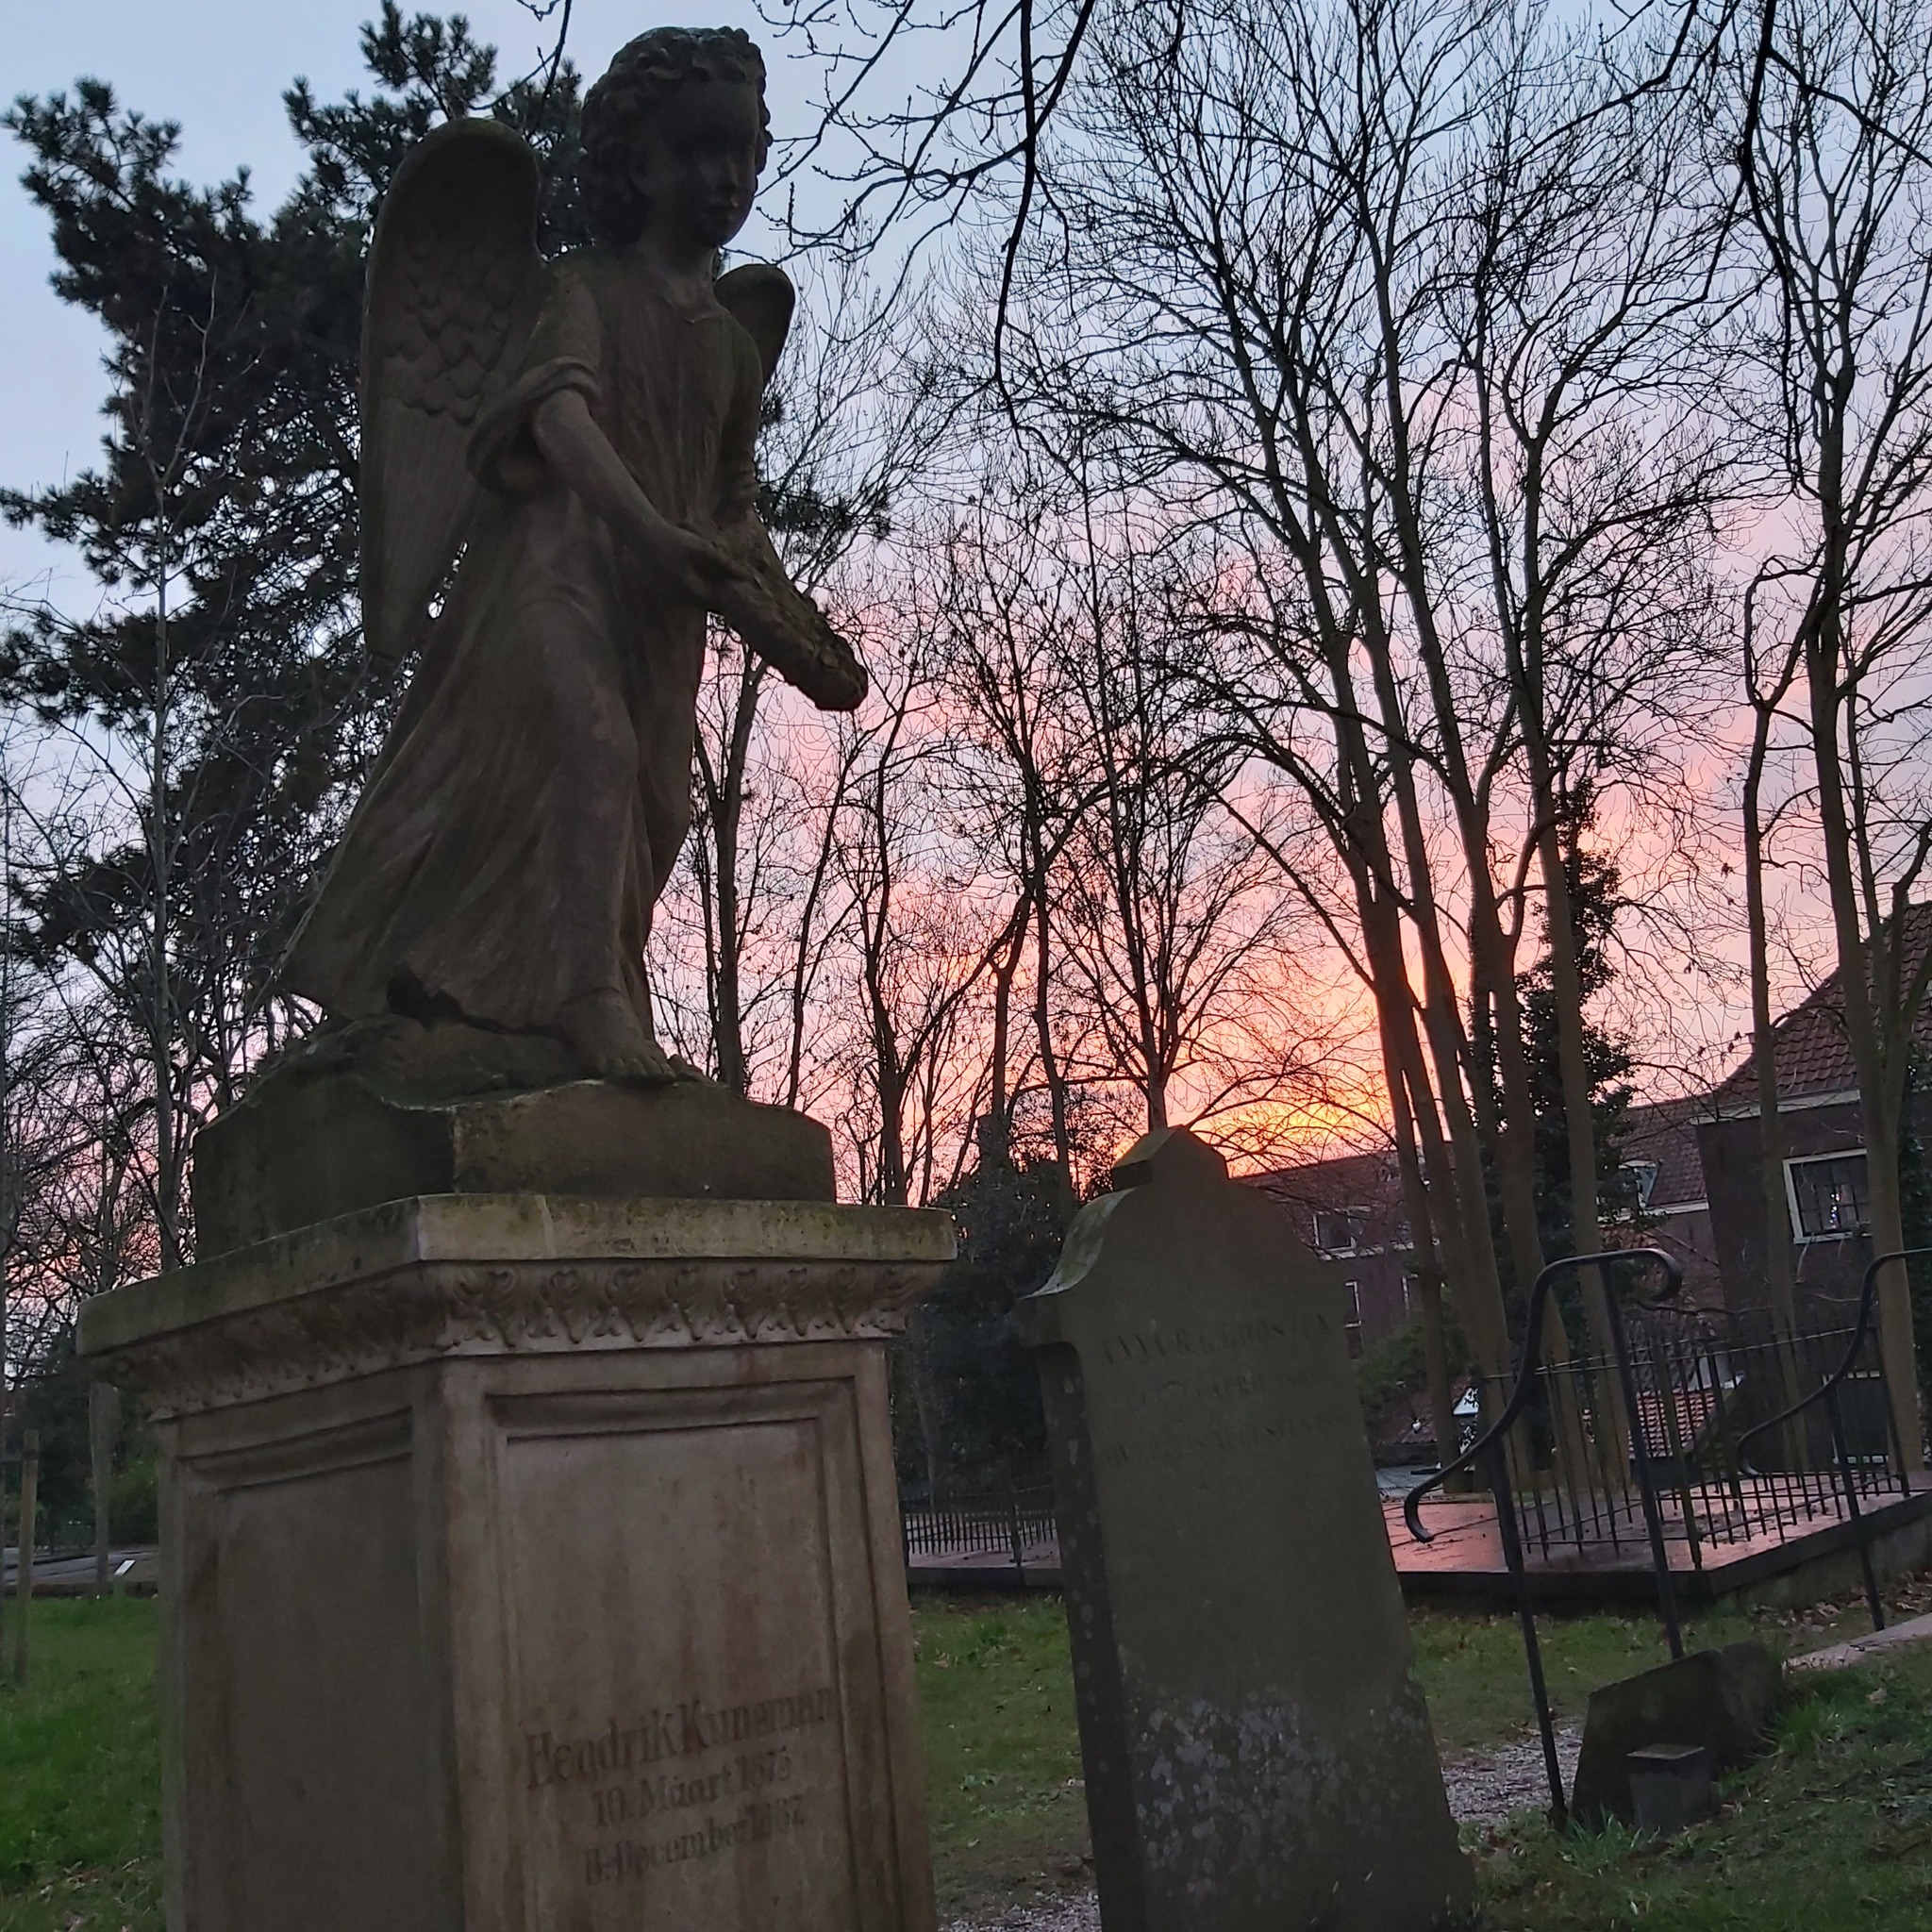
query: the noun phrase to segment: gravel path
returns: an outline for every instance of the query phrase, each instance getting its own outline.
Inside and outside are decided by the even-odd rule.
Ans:
[[[1090,1894],[1022,1907],[1012,1907],[995,1916],[951,1922],[941,1932],[1101,1932],[1097,1900]]]
[[[1458,1824],[1500,1824],[1517,1810],[1548,1808],[1549,1789],[1540,1739],[1535,1733],[1503,1747],[1489,1758],[1468,1757],[1444,1763],[1443,1774],[1452,1814]],[[1566,1790],[1573,1788],[1581,1741],[1581,1727],[1568,1726],[1557,1731],[1557,1754]]]
[[[1514,1812],[1548,1807],[1548,1786],[1539,1737],[1533,1735],[1505,1746],[1489,1758],[1467,1757],[1443,1764],[1443,1774],[1452,1814],[1459,1824],[1501,1824]],[[953,1921],[942,1932],[1101,1932],[1097,1901],[1090,1894],[1004,1909],[993,1915]],[[1557,1732],[1558,1757],[1567,1788],[1573,1784],[1581,1742],[1581,1729],[1571,1725]]]

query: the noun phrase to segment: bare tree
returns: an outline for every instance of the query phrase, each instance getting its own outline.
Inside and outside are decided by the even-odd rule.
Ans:
[[[1725,128],[1751,217],[1742,238],[1764,283],[1755,419],[1781,486],[1778,587],[1785,592],[1782,635],[1803,673],[1807,754],[1849,1048],[1857,1074],[1866,1153],[1871,1238],[1878,1252],[1904,1246],[1899,1143],[1915,1026],[1932,979],[1932,950],[1914,941],[1910,901],[1932,854],[1932,799],[1923,775],[1926,700],[1923,674],[1932,594],[1927,517],[1932,503],[1932,93],[1924,57],[1932,11],[1911,0],[1850,10],[1794,0],[1765,15],[1760,47],[1731,69]],[[1909,1286],[1894,1269],[1880,1285],[1886,1373],[1908,1464],[1924,1466]]]
[[[1504,1],[1347,0],[1334,6],[1203,0],[1174,16],[1110,8],[1099,16],[1041,184],[1051,207],[1080,211],[1027,252],[1008,380],[1043,446],[1102,462],[1169,522],[1224,533],[1247,564],[1221,574],[1214,674],[1229,731],[1298,788],[1330,840],[1355,906],[1351,950],[1375,993],[1394,1110],[1414,1139],[1411,1218],[1445,1269],[1480,1359],[1499,1373],[1509,1356],[1503,1282],[1524,1291],[1542,1264],[1535,1091],[1519,982],[1532,904],[1542,906],[1560,1011],[1578,1239],[1596,1234],[1595,1174],[1570,878],[1584,803],[1658,769],[1699,658],[1709,588],[1698,567],[1723,458],[1698,425],[1713,378],[1707,354],[1684,376],[1680,351],[1707,325],[1700,219],[1681,203],[1687,142],[1661,104],[1632,104],[1607,69]],[[1491,1176],[1502,1199],[1500,1255],[1489,1214]]]
[[[925,552],[933,576],[931,673],[951,712],[947,777],[966,836],[984,872],[998,871],[1011,908],[993,947],[983,1154],[1008,1155],[1030,1066],[1038,1065],[1054,1158],[1069,1182],[1074,1166],[1069,1081],[1055,1008],[1060,975],[1054,881],[1066,848],[1092,797],[1091,749],[1076,727],[1071,654],[1060,648],[1065,573],[1056,567],[1041,513],[1049,492],[1037,475],[991,467],[970,500],[935,534]],[[1030,976],[1032,1041],[1024,1060],[1014,1043],[1013,1004]]]
[[[764,519],[794,580],[809,593],[824,593],[854,549],[886,538],[897,499],[930,451],[942,411],[938,391],[908,345],[920,325],[916,312],[893,322],[849,261],[807,291],[768,403],[760,447]],[[746,1026],[756,1008],[778,1006],[795,953],[774,929],[805,908],[823,911],[823,896],[808,890],[811,866],[769,797],[747,822],[747,801],[754,789],[783,789],[801,806],[782,747],[770,742],[769,666],[726,633],[717,632],[699,712],[693,835],[687,855],[704,941],[708,1058],[724,1086],[750,1093],[755,1073]]]
[[[846,1075],[842,1120],[863,1198],[897,1205],[921,1204],[958,1174],[984,1093],[972,1057],[958,1051],[971,1000],[990,968],[993,948],[977,882],[962,856],[950,853],[935,799],[943,744],[932,690],[910,668],[875,663],[874,693],[860,718],[845,724],[851,777],[832,855],[842,897],[836,918],[843,966],[833,971],[845,989],[845,1024],[828,1029]]]

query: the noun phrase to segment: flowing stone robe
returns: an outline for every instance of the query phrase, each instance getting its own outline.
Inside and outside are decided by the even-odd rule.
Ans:
[[[557,262],[518,377],[475,427],[469,459],[485,491],[445,608],[430,628],[421,666],[288,961],[287,983],[342,1020],[396,1009],[513,1029],[551,1029],[567,1002],[607,988],[621,990],[651,1028],[642,957],[654,906],[689,826],[694,708],[706,644],[706,611],[669,588],[541,459],[530,428],[544,399],[574,388],[660,515],[734,540],[755,512],[754,448],[764,380],[757,346],[742,326],[715,302],[693,313],[675,305],[646,264],[616,251],[594,247]]]

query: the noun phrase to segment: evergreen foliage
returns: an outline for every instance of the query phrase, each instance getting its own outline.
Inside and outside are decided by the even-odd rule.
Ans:
[[[1580,835],[1589,828],[1589,808],[1577,809],[1564,839],[1567,881],[1576,929],[1585,1058],[1590,1078],[1600,1210],[1607,1216],[1635,1208],[1623,1145],[1634,1091],[1626,1077],[1635,1064],[1627,1044],[1591,1017],[1591,1004],[1608,988],[1612,977],[1611,941],[1619,905],[1619,873],[1612,859],[1585,848]],[[1573,1253],[1573,1192],[1559,1055],[1557,1015],[1547,941],[1538,959],[1516,978],[1534,1108],[1539,1243],[1546,1259]],[[1491,1212],[1505,1285],[1514,1294],[1526,1294],[1529,1283],[1514,1283],[1492,1149],[1485,1148]],[[1501,1089],[1483,1033],[1478,1029],[1476,1060],[1498,1117],[1503,1109]]]
[[[444,118],[491,112],[529,135],[553,177],[543,240],[553,250],[583,239],[573,177],[579,80],[568,64],[497,91],[494,56],[458,18],[407,17],[391,3],[361,37],[375,90],[324,105],[299,81],[285,101],[308,166],[279,208],[259,212],[246,173],[200,188],[173,174],[180,128],[143,117],[93,79],[44,99],[23,97],[1,118],[30,156],[23,182],[52,225],[58,294],[98,320],[108,335],[106,428],[98,465],[55,488],[0,490],[0,514],[76,549],[104,592],[97,609],[81,619],[47,605],[20,608],[0,640],[0,696],[82,745],[108,736],[127,808],[50,822],[40,852],[21,867],[25,916],[16,941],[51,973],[76,962],[97,975],[135,1039],[166,1038],[193,1116],[230,1099],[249,1064],[302,1014],[276,1002],[271,977],[367,760],[378,744],[402,680],[369,664],[357,609],[357,399],[364,264],[375,208],[408,146]],[[166,930],[166,987],[152,957],[155,921]]]
[[[1022,1156],[1016,1160],[991,1149],[973,1171],[935,1204],[952,1211],[959,1225],[959,1253],[915,1314],[908,1343],[921,1357],[914,1373],[923,1457],[934,1484],[974,1489],[1001,1475],[1024,1478],[1036,1473],[1044,1459],[1045,1432],[1036,1369],[1013,1318],[1014,1303],[1045,1284],[1058,1260],[1072,1208],[1063,1173],[1053,1159]]]
[[[49,222],[59,297],[94,319],[106,335],[105,431],[94,465],[53,488],[0,487],[0,515],[75,552],[99,590],[92,607],[0,601],[0,698],[19,721],[6,771],[14,920],[6,941],[47,994],[39,1023],[8,1011],[15,1139],[27,1114],[21,1024],[58,1036],[38,1056],[68,1070],[42,1109],[91,1136],[105,1172],[132,1175],[161,1245],[124,1239],[118,1262],[92,1270],[83,1293],[186,1257],[185,1174],[192,1128],[236,1097],[252,1066],[313,1016],[277,992],[275,971],[408,675],[369,662],[358,603],[358,390],[365,260],[375,208],[408,146],[448,117],[490,112],[531,138],[550,178],[541,241],[552,252],[586,239],[574,183],[579,81],[565,61],[499,89],[495,56],[458,17],[406,16],[391,3],[360,37],[373,89],[324,104],[299,80],[284,98],[305,166],[279,207],[260,208],[246,171],[208,187],[178,175],[179,125],[149,118],[93,78],[0,113],[26,154],[24,187]],[[87,1457],[85,1383],[72,1358],[72,1328],[29,1322],[62,1241],[20,1202],[6,1263],[24,1298],[8,1324],[26,1417],[42,1430],[47,1507],[54,1517],[78,1510]],[[94,1230],[106,1209],[62,1197],[42,1205]],[[70,1158],[54,1177],[67,1188],[89,1164]]]

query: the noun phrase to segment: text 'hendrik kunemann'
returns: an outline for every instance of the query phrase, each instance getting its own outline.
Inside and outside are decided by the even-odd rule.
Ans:
[[[640,1766],[813,1727],[830,1721],[835,1711],[835,1692],[825,1689],[718,1708],[697,1698],[645,1714],[629,1726],[613,1718],[607,1730],[587,1738],[558,1740],[550,1733],[525,1734],[530,1790],[552,1784],[605,1777]]]

